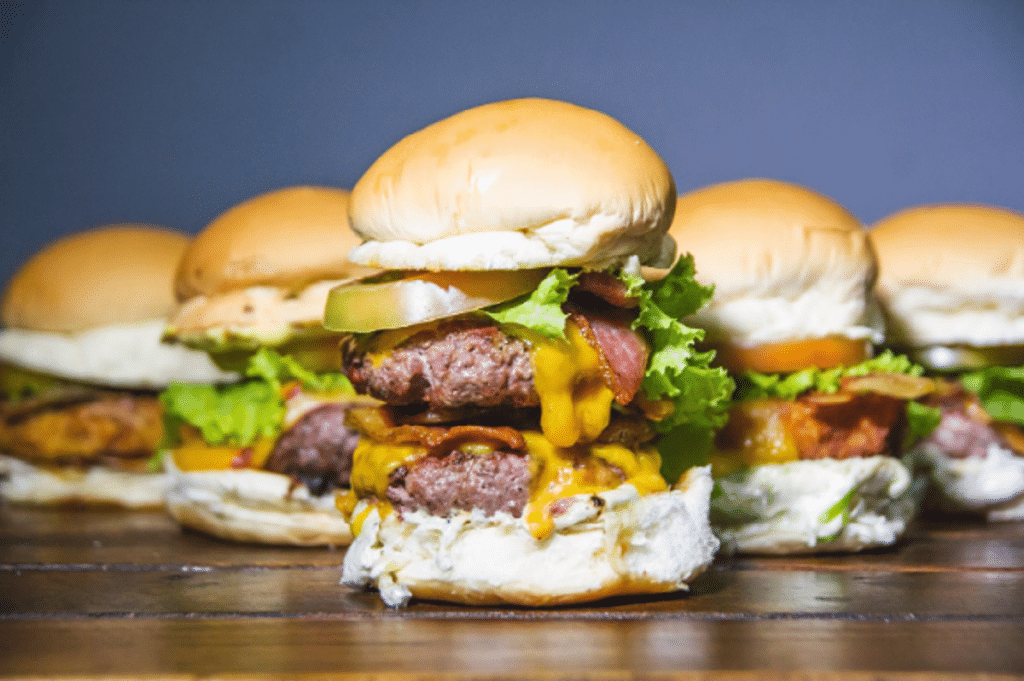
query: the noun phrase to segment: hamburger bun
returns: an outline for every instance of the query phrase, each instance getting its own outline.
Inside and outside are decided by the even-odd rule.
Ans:
[[[690,319],[694,325],[706,330],[710,345],[729,344],[746,350],[772,344],[842,338],[863,345],[877,335],[866,298],[876,274],[875,260],[861,223],[847,210],[828,197],[796,184],[765,179],[747,179],[713,185],[680,196],[669,233],[680,245],[680,250],[694,255],[698,282],[716,286],[712,302]]]
[[[348,252],[359,242],[348,226],[349,191],[343,189],[299,186],[281,189],[252,198],[226,211],[203,230],[184,253],[174,283],[181,307],[168,324],[165,336],[190,346],[217,352],[280,345],[295,339],[323,336],[322,317],[328,291],[339,282],[372,274],[374,270],[356,265],[347,259]]]
[[[305,485],[296,485],[289,476],[257,469],[189,471],[181,471],[174,465],[173,456],[165,458],[165,468],[170,478],[166,498],[167,508],[171,516],[180,524],[229,541],[281,545],[311,546],[346,545],[353,539],[349,527],[336,508],[334,495],[314,496]]]
[[[876,290],[886,312],[887,341],[890,345],[906,348],[922,348],[930,346],[969,346],[980,347],[1024,345],[1024,215],[1006,209],[970,204],[938,204],[910,208],[883,219],[869,233],[878,257],[880,273]]]
[[[128,324],[166,318],[175,306],[173,283],[175,270],[191,239],[185,234],[152,226],[120,224],[71,235],[55,241],[41,250],[19,269],[9,283],[0,308],[0,316],[5,327],[44,332],[70,334],[116,324]]]
[[[666,236],[676,192],[667,164],[637,135],[608,115],[564,102],[541,99],[522,99],[482,105],[456,114],[409,135],[383,154],[354,186],[350,211],[353,231],[366,242],[350,253],[352,261],[371,267],[411,270],[510,270],[558,266],[608,267],[636,254],[644,264],[670,264],[674,249]]]
[[[500,512],[486,517],[479,509],[443,519],[420,510],[400,517],[391,513],[382,519],[376,508],[369,511],[360,532],[344,557],[342,583],[355,588],[377,587],[385,604],[400,608],[411,598],[450,601],[475,605],[513,604],[532,607],[562,605],[622,595],[661,593],[688,589],[687,584],[706,569],[719,546],[707,522],[712,482],[708,468],[691,468],[672,491],[642,496],[629,484],[594,495],[579,495],[560,519],[558,531],[542,541],[532,535],[524,519]]]
[[[235,377],[216,368],[205,354],[160,343],[165,319],[175,306],[173,275],[190,238],[178,232],[150,226],[121,224],[101,228],[61,238],[36,254],[13,277],[5,293],[0,314],[7,328],[0,331],[0,375],[4,379],[0,407],[0,449],[6,454],[0,462],[0,494],[12,502],[36,504],[81,503],[113,504],[133,508],[162,505],[167,480],[162,474],[147,472],[146,460],[154,455],[161,437],[160,408],[154,392],[174,381],[219,382]]]

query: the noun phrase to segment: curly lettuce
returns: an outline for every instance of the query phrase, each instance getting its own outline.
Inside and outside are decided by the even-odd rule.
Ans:
[[[831,395],[840,389],[843,378],[867,375],[873,373],[890,373],[920,376],[924,373],[924,368],[914,363],[904,355],[896,355],[887,349],[878,356],[848,367],[837,367],[829,369],[810,368],[789,374],[766,374],[754,372],[746,372],[740,377],[736,394],[736,400],[773,399],[793,400],[802,393],[813,390]]]

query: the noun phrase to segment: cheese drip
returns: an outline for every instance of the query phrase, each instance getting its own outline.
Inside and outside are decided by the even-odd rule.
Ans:
[[[784,410],[778,409],[778,400],[753,400],[735,404],[731,409],[728,424],[716,435],[715,448],[710,457],[713,476],[718,477],[730,474],[745,467],[766,464],[775,464],[798,460],[799,456],[795,440],[787,425]]]
[[[531,485],[529,501],[524,511],[525,520],[532,534],[539,539],[546,537],[554,530],[554,520],[550,511],[554,501],[580,494],[595,494],[626,484],[631,484],[642,494],[667,490],[667,485],[659,471],[662,460],[654,447],[634,451],[615,443],[585,445],[568,448],[559,447],[537,431],[524,431],[523,436],[526,442],[531,471]],[[357,535],[370,508],[365,506],[356,517],[352,517],[357,498],[369,501],[384,515],[393,509],[385,500],[391,473],[402,465],[409,465],[429,454],[425,447],[379,443],[363,437],[355,450],[351,478],[352,491],[338,499],[337,506],[351,521],[353,532]],[[475,446],[471,443],[459,447],[462,452],[479,455],[494,451],[487,445]]]
[[[600,354],[590,344],[576,325],[570,321],[566,325],[566,341],[550,340],[535,344],[533,357],[534,371],[534,387],[541,402],[541,428],[550,442],[562,447],[570,447],[581,441],[587,442],[595,440],[609,423],[614,392],[606,385]]]

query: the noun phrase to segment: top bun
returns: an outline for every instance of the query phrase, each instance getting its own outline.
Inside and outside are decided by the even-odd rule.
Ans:
[[[555,266],[608,267],[636,254],[645,263],[670,262],[675,247],[664,237],[671,219],[675,195],[674,181],[665,162],[637,135],[607,115],[564,102],[541,99],[520,99],[484,105],[458,113],[408,136],[384,153],[354,186],[350,211],[353,230],[367,242],[353,250],[349,257],[360,264],[389,269],[466,270],[509,270]]]
[[[875,260],[865,232],[859,220],[834,200],[799,185],[766,179],[748,179],[714,185],[679,197],[670,233],[677,241],[680,251],[694,254],[698,282],[715,285],[715,294],[709,305],[695,315],[692,323],[706,329],[711,342],[726,341],[747,349],[766,344],[837,337],[860,340],[878,336],[869,319],[868,291],[876,275]]]
[[[193,241],[181,261],[175,284],[176,295],[183,301],[198,295],[209,296],[260,285],[299,289],[315,281],[327,279],[340,280],[369,274],[370,270],[353,265],[347,258],[348,251],[359,242],[348,226],[349,191],[343,189],[320,187],[289,187],[261,195],[230,208],[207,226]]]
[[[882,220],[869,233],[879,260],[878,294],[888,314],[889,342],[903,346],[956,345],[992,346],[1024,344],[1024,215],[1006,209],[966,204],[937,204],[906,209]]]
[[[175,306],[173,291],[174,271],[190,240],[185,234],[152,226],[121,224],[70,235],[52,243],[33,256],[13,277],[4,296],[0,313],[4,325],[11,328],[56,333],[74,333],[114,324],[125,324],[165,318]]]

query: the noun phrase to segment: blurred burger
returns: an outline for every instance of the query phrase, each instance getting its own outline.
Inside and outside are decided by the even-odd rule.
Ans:
[[[718,545],[707,522],[711,480],[707,468],[693,469],[677,481],[664,479],[656,445],[660,434],[682,423],[719,423],[732,383],[692,346],[700,334],[679,322],[711,294],[692,279],[692,261],[685,259],[656,287],[640,277],[640,263],[671,263],[675,245],[666,236],[675,198],[674,182],[663,160],[637,135],[604,114],[555,100],[523,99],[485,105],[456,114],[403,139],[378,159],[354,187],[350,215],[354,231],[366,241],[349,255],[355,262],[389,270],[386,274],[332,290],[325,316],[326,327],[356,334],[344,347],[343,366],[356,388],[387,406],[349,410],[349,420],[362,434],[353,461],[352,490],[341,503],[357,535],[344,560],[343,584],[376,587],[387,605],[402,605],[412,597],[478,604],[552,605],[625,594],[679,591],[708,565]]]
[[[182,256],[174,285],[182,304],[167,324],[166,338],[207,352],[221,365],[239,371],[245,380],[228,386],[177,382],[161,394],[167,426],[165,466],[172,475],[167,508],[180,523],[230,540],[303,545],[346,544],[352,536],[334,503],[337,491],[348,487],[352,451],[359,437],[344,425],[345,411],[352,402],[367,401],[355,396],[347,379],[339,371],[339,334],[324,330],[321,319],[329,289],[350,277],[374,272],[347,261],[346,254],[357,242],[347,223],[349,191],[334,188],[292,187],[261,195],[227,210],[200,233]]]
[[[36,254],[11,278],[2,301],[0,341],[0,495],[10,501],[30,504],[101,503],[136,508],[162,505],[167,479],[152,462],[163,433],[157,391],[175,380],[217,382],[234,378],[216,368],[203,353],[160,344],[165,318],[174,309],[173,280],[176,266],[190,239],[179,232],[142,225],[113,225],[61,238]]]
[[[953,509],[985,514],[991,519],[1024,519],[1024,285],[1024,216],[1008,210],[978,205],[948,204],[913,207],[882,220],[870,233],[880,264],[878,293],[887,316],[887,345],[907,353],[943,379],[941,389],[924,402],[936,411],[939,426],[915,448],[915,458],[928,468],[944,505]]]
[[[876,262],[865,231],[855,217],[831,199],[798,185],[763,179],[751,179],[714,185],[679,197],[670,234],[696,257],[698,281],[716,287],[713,301],[689,320],[708,332],[705,341],[738,382],[728,424],[714,437],[710,454],[716,481],[711,520],[727,551],[781,553],[856,550],[895,543],[916,509],[916,488],[909,468],[900,460],[906,439],[919,424],[920,405],[910,402],[935,388],[908,359],[887,354],[871,358],[870,347],[880,337],[877,316],[868,294],[876,275]]]

